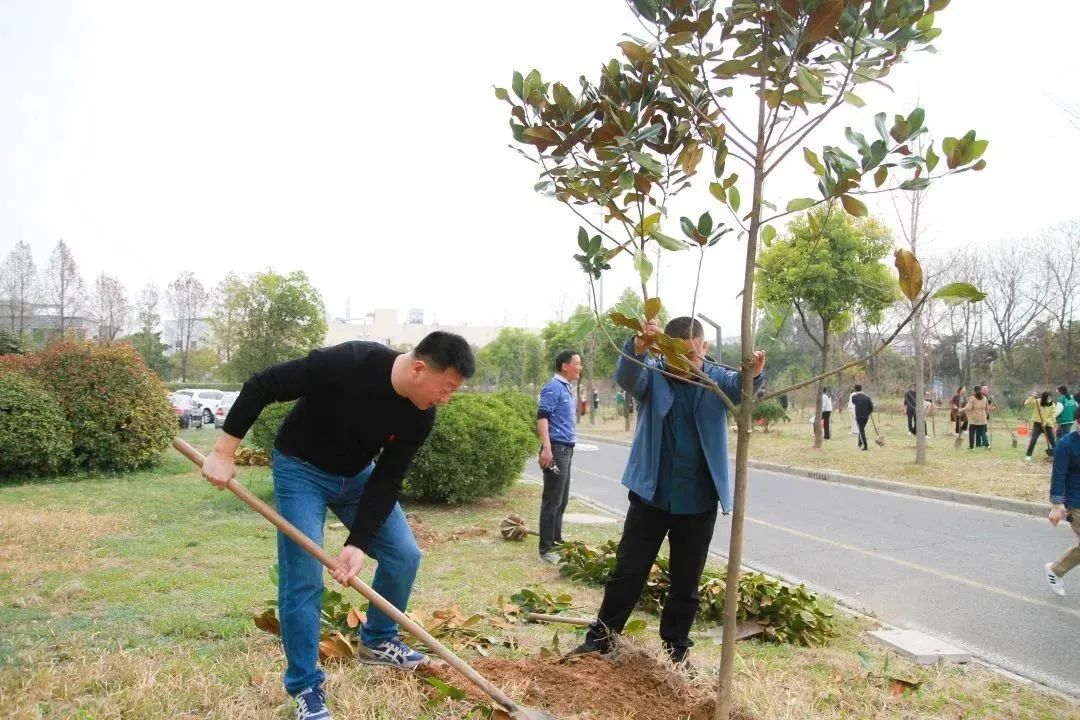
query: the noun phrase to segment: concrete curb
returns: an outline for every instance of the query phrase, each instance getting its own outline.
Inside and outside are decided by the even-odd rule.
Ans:
[[[1049,501],[1041,503],[920,485],[849,475],[829,469],[811,469],[753,460],[748,463],[751,468],[823,481],[956,503],[1045,518],[1049,511]],[[629,447],[630,441],[579,434],[578,439]]]

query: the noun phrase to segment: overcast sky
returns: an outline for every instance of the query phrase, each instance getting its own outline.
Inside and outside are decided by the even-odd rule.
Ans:
[[[511,71],[535,68],[575,89],[579,74],[592,76],[636,24],[621,0],[550,0],[542,4],[484,0],[468,3],[107,2],[4,1],[0,12],[0,259],[20,240],[30,244],[41,269],[58,238],[68,241],[88,283],[101,271],[119,276],[133,297],[146,282],[163,287],[187,268],[211,286],[229,272],[304,270],[321,291],[332,316],[343,316],[347,297],[355,317],[375,307],[421,308],[442,323],[541,325],[584,300],[584,278],[573,261],[577,219],[561,204],[533,194],[534,168],[509,148],[508,108],[493,97],[492,85],[509,86]],[[847,123],[872,133],[874,111],[904,112],[921,103],[936,139],[973,129],[990,141],[987,170],[947,179],[931,190],[923,224],[929,253],[1025,238],[1052,224],[1080,216],[1074,172],[1080,165],[1080,133],[1060,104],[1080,106],[1076,55],[1069,38],[1080,24],[1080,2],[1045,0],[1036,9],[1003,0],[956,0],[939,17],[938,55],[920,53],[888,78],[896,91],[859,90],[868,105],[820,128],[810,145],[841,144]],[[698,308],[735,330],[744,246],[732,239],[707,254]],[[661,267],[661,295],[673,313],[689,312],[695,257],[684,252]],[[807,166],[796,155],[766,192],[778,204],[816,192]],[[671,207],[669,234],[678,235],[678,217],[711,208],[704,190],[681,195]],[[626,261],[605,283],[606,301],[636,280]],[[895,226],[894,206],[886,200],[870,208]]]

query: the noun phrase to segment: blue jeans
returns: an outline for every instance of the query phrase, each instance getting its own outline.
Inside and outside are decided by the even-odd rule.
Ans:
[[[317,664],[324,568],[320,561],[279,532],[278,537],[279,588],[278,597],[281,634],[287,661],[284,683],[287,692],[292,695],[308,687],[321,685],[325,676]],[[328,474],[308,463],[273,450],[274,497],[278,512],[317,544],[323,545],[323,528],[328,507],[348,529],[352,526],[365,486],[375,467],[372,463],[356,476],[346,477]],[[420,562],[421,554],[400,505],[396,504],[370,545],[370,556],[378,562],[372,585],[373,589],[402,611],[406,609]],[[381,611],[369,606],[360,634],[361,643],[371,646],[397,636],[397,624]]]

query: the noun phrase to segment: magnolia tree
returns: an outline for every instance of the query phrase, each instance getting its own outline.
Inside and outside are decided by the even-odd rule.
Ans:
[[[663,303],[646,292],[657,252],[706,251],[717,244],[746,243],[741,320],[742,367],[750,367],[753,350],[754,285],[759,249],[777,238],[776,223],[803,211],[833,202],[855,217],[868,215],[862,196],[875,192],[920,190],[942,176],[983,168],[986,143],[972,131],[916,152],[912,142],[928,134],[923,108],[889,118],[884,112],[868,117],[864,128],[847,128],[839,144],[811,145],[822,122],[842,105],[865,106],[855,91],[863,84],[879,83],[908,52],[925,47],[940,34],[934,16],[949,0],[743,0],[724,7],[711,0],[632,0],[628,3],[641,32],[619,43],[623,57],[607,61],[596,80],[582,78],[576,93],[560,82],[546,82],[539,71],[513,74],[511,89],[495,88],[496,96],[510,105],[512,137],[540,167],[536,190],[563,203],[581,219],[576,260],[593,279],[624,258],[638,270],[644,302],[644,318],[611,313],[610,320],[637,333],[636,349],[663,355],[668,367],[692,373],[683,340],[643,334],[645,320],[657,316]],[[734,506],[729,551],[723,648],[718,689],[717,718],[729,717],[749,449],[755,400],[749,372],[742,379],[743,402],[736,408],[709,379],[697,373],[697,380],[720,395],[738,423]],[[785,162],[804,161],[817,182],[817,196],[781,200],[768,194],[768,182]],[[668,201],[700,177],[717,205],[697,218],[668,218]],[[918,261],[909,250],[896,252],[901,291],[915,309],[926,300]],[[976,301],[979,294],[970,284],[953,284],[937,291],[936,296],[951,302]],[[813,383],[858,363],[863,358],[788,387],[773,389],[764,399]],[[911,318],[909,314],[873,353],[879,352]]]

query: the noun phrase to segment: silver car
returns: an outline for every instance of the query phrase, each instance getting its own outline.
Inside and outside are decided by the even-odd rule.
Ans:
[[[235,400],[238,396],[240,392],[225,392],[220,402],[214,411],[214,425],[216,429],[221,429],[225,422],[229,412]]]

